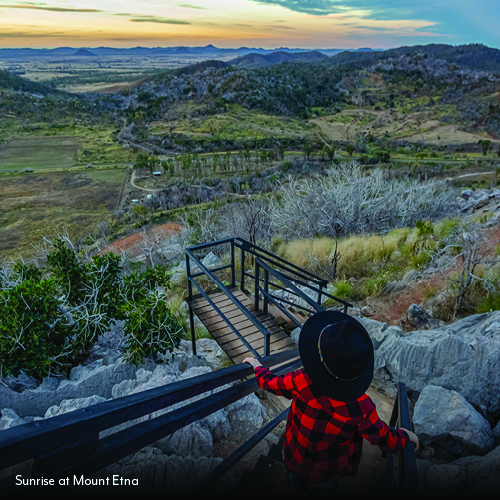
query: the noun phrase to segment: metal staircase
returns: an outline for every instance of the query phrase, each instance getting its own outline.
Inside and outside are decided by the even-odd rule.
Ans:
[[[296,348],[296,344],[289,338],[289,333],[297,327],[301,327],[310,314],[324,310],[321,304],[323,297],[333,299],[346,313],[351,304],[326,292],[327,281],[275,255],[260,247],[240,238],[232,238],[199,245],[186,249],[186,266],[188,285],[188,299],[193,348],[195,352],[194,313],[198,317],[222,348],[235,363],[241,362],[246,356],[253,356],[260,359],[273,353]],[[209,269],[201,263],[202,255],[215,247],[229,249],[231,257],[230,264],[213,269]],[[216,274],[222,271],[230,275],[230,283],[226,286]],[[277,290],[286,290],[287,298],[276,295]],[[253,275],[247,268],[247,259],[253,263]],[[239,265],[239,282],[236,281],[236,269]],[[253,289],[253,293],[247,289],[250,285]],[[193,287],[199,291],[193,295]],[[239,260],[235,255],[239,249]],[[195,267],[197,272],[190,272]]]

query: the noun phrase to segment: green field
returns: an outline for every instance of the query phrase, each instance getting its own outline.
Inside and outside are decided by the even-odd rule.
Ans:
[[[4,146],[0,148],[0,172],[9,169],[19,169],[28,168],[39,169],[65,167],[69,167],[75,164],[78,147],[79,137],[61,137],[51,136],[49,137],[38,137],[15,139],[11,140]]]
[[[82,237],[94,231],[96,225],[101,222],[110,220],[117,204],[125,172],[123,169],[115,170],[56,172],[4,177],[0,183],[0,257],[24,257],[34,254],[32,244],[42,243],[42,236],[54,237],[58,231],[66,230],[72,239]]]

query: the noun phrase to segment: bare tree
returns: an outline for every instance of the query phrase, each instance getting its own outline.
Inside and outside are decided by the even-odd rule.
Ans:
[[[281,185],[280,196],[271,199],[269,214],[271,229],[286,238],[301,238],[312,237],[318,234],[334,238],[343,235],[368,232],[379,232],[408,225],[419,219],[430,220],[445,216],[452,211],[456,204],[454,191],[443,182],[437,181],[420,182],[414,179],[390,180],[384,179],[383,170],[375,170],[368,176],[357,163],[353,163],[326,170],[326,176],[300,180],[290,177],[287,183]]]
[[[498,235],[499,223],[485,228],[478,223],[461,223],[444,242],[444,246],[436,251],[432,257],[433,264],[440,270],[458,269],[459,273],[458,278],[449,278],[456,289],[456,293],[454,297],[454,305],[453,318],[455,319],[461,310],[467,307],[467,297],[475,283],[480,283],[488,293],[498,291],[495,283],[477,272],[479,267],[490,267],[500,262],[500,259],[494,250],[500,242]]]

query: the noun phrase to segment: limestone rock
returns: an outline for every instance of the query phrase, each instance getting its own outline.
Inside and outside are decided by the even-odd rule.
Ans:
[[[212,370],[216,370],[224,368],[232,364],[231,360],[214,339],[204,338],[196,341],[196,348],[198,356],[199,356],[206,361]]]
[[[458,392],[449,390],[433,385],[429,385],[423,389],[415,406],[413,420],[415,431],[423,445],[435,442],[442,447],[457,456],[465,456],[473,454],[483,455],[490,451],[494,445],[493,437],[488,423]]]
[[[439,465],[434,465],[427,469],[425,477],[425,482],[428,493],[432,495],[441,494],[449,495],[460,494],[462,491],[466,481],[463,469],[453,464],[443,464]]]
[[[406,319],[418,328],[424,328],[428,326],[432,318],[426,310],[422,307],[416,304],[412,304],[408,309],[406,313]]]
[[[478,495],[485,494],[492,498],[498,497],[500,493],[500,446],[497,446],[494,450],[484,456],[473,456],[460,458],[452,464],[464,469],[466,478],[465,487],[465,491]]]
[[[213,457],[214,452],[212,435],[207,429],[201,426],[200,422],[195,422],[158,441],[155,445],[167,454],[175,454],[179,456],[195,458],[206,457]]]
[[[15,411],[9,408],[5,408],[1,410],[0,426],[0,430],[5,430],[16,426],[25,424],[31,422],[35,420],[41,420],[41,417],[25,417],[23,418],[19,417]]]
[[[378,321],[368,318],[361,316],[355,318],[362,324],[369,334],[372,339],[373,345],[375,350],[378,348],[388,335],[388,328],[387,323]],[[391,332],[396,333],[396,330],[391,330]]]
[[[99,396],[90,396],[92,397],[84,398],[66,399],[61,402],[60,405],[51,406],[45,413],[44,418],[48,418],[63,414],[68,413],[81,408],[85,408],[89,406],[95,405],[108,400],[104,398]]]
[[[500,310],[492,313],[470,316],[454,323],[437,329],[416,331],[401,335],[390,332],[375,352],[375,380],[390,382],[395,386],[399,381],[405,381],[408,388],[420,392],[428,385],[434,385],[457,391],[476,407],[496,415],[500,415],[500,359],[498,355],[500,348]]]
[[[263,419],[265,414],[265,410],[256,395],[252,393],[245,397],[233,403],[226,408],[229,421],[235,432],[240,433],[251,430],[255,431],[261,428],[263,424]]]
[[[225,409],[222,409],[209,415],[200,421],[201,426],[206,429],[211,433],[214,442],[224,439],[228,438],[232,432],[232,428],[229,422],[227,413]]]

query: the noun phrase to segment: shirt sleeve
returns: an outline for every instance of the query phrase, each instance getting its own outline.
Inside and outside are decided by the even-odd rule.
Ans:
[[[405,447],[406,443],[410,441],[409,436],[403,429],[393,430],[384,422],[380,418],[376,410],[375,404],[370,400],[368,411],[359,424],[358,429],[361,436],[372,444],[377,446],[385,453],[391,453],[399,451]]]
[[[282,396],[288,399],[293,399],[293,371],[283,376],[276,376],[269,370],[261,366],[255,367],[256,380],[263,389],[279,396]]]

